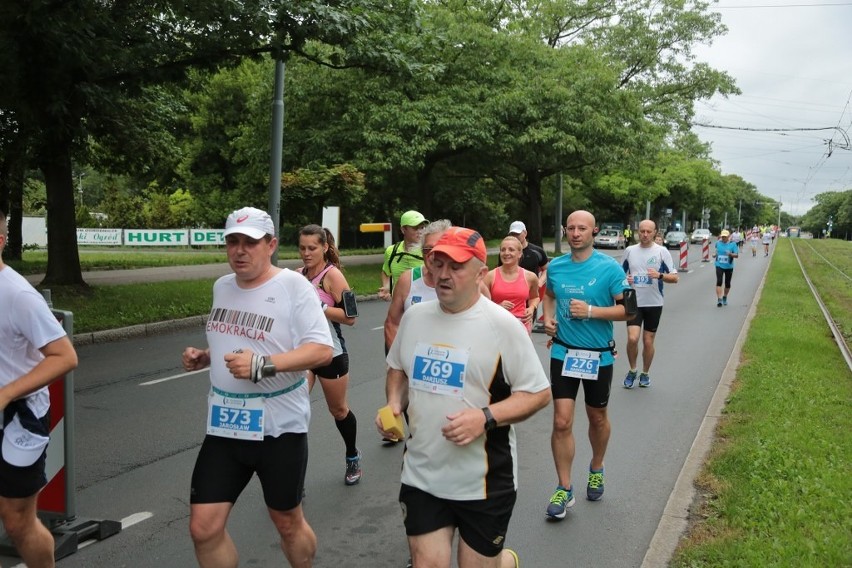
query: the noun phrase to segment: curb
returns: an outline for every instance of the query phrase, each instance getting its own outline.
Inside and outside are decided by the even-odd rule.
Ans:
[[[715,438],[715,433],[740,363],[742,348],[755,315],[757,308],[768,273],[768,267],[756,291],[754,299],[725,368],[673,489],[666,504],[661,518],[644,557],[641,568],[655,568],[668,566],[676,549],[688,526],[691,507],[696,496],[695,481],[705,462]]]
[[[136,338],[154,336],[169,332],[197,327],[203,330],[208,314],[178,319],[134,325],[120,328],[78,334],[74,334],[72,341],[74,347],[119,341]],[[373,301],[379,299],[377,294],[356,296],[356,301]]]

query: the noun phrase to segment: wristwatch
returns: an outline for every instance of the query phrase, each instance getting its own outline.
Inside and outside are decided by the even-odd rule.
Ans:
[[[493,416],[488,406],[481,408],[486,418],[484,427],[485,431],[489,431],[497,427],[497,422]]]
[[[261,369],[261,376],[265,378],[273,376],[277,374],[277,370],[275,365],[271,362],[271,358],[263,357],[263,363]]]

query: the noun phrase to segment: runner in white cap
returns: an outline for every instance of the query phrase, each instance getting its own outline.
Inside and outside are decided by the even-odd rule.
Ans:
[[[301,503],[308,457],[307,434],[311,408],[305,371],[328,364],[332,357],[332,338],[317,293],[308,280],[298,273],[272,265],[270,260],[278,245],[271,217],[265,212],[248,206],[229,214],[224,230],[228,260],[233,273],[219,278],[213,286],[213,305],[206,325],[208,349],[187,347],[183,353],[183,366],[188,372],[209,367],[211,390],[208,397],[207,434],[200,449],[192,476],[190,496],[190,532],[200,567],[237,568],[238,552],[225,527],[236,500],[255,474],[259,477],[269,515],[280,536],[283,552],[292,567],[311,567],[317,546],[315,534],[304,517]]]

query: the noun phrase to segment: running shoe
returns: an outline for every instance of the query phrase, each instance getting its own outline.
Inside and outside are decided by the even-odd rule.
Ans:
[[[410,557],[407,562],[406,568],[413,568],[412,560]]]
[[[587,490],[587,499],[591,501],[597,501],[602,498],[604,491],[604,473],[603,469],[599,472],[589,471]]]
[[[360,464],[361,455],[359,451],[356,456],[351,458],[349,457],[346,458],[346,463],[345,484],[349,486],[356,484],[361,480],[362,472]]]
[[[511,556],[514,561],[514,568],[519,568],[520,564],[518,555],[517,554],[514,550],[506,548],[503,549]]]
[[[560,520],[566,516],[567,509],[571,507],[575,504],[575,499],[573,495],[573,488],[565,489],[559,485],[551,498],[546,510],[546,515],[550,518]]]
[[[722,298],[722,305],[725,306],[727,305],[727,298],[728,297],[724,296]]]
[[[722,307],[722,301],[720,297],[718,300],[717,298],[717,307]]]
[[[645,387],[649,387],[650,385],[650,378],[648,373],[640,373],[639,378],[639,386],[644,388]]]
[[[623,382],[624,388],[630,389],[634,388],[637,375],[637,371],[628,371],[625,377]]]

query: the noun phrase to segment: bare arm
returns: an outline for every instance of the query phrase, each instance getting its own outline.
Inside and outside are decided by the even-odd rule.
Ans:
[[[267,364],[274,364],[277,372],[303,371],[326,365],[332,360],[332,346],[315,343],[304,343],[291,351],[266,356]],[[243,350],[239,352],[225,353],[224,358],[226,366],[234,377],[238,379],[251,379],[253,351]]]
[[[498,426],[504,426],[522,421],[547,405],[551,399],[551,389],[544,389],[535,393],[520,391],[513,392],[508,398],[488,406]],[[447,416],[449,423],[442,428],[442,433],[447,440],[458,445],[466,445],[474,441],[485,432],[485,416],[482,409],[474,408],[466,408],[458,412]]]
[[[0,388],[0,410],[4,409],[9,403],[28,395],[51,383],[65,374],[77,367],[78,363],[77,355],[70,340],[65,336],[49,343],[39,349],[45,358],[27,373]]]
[[[404,304],[410,290],[412,274],[410,270],[406,270],[400,277],[395,285],[390,304],[384,325],[385,347],[389,349],[396,336],[401,319],[404,312]]]
[[[343,291],[349,288],[348,282],[342,272],[336,268],[332,268],[326,275],[325,280],[328,284],[327,290],[335,300],[335,303],[340,303]],[[328,306],[324,309],[325,317],[330,321],[350,326],[355,323],[356,318],[346,316],[345,310],[341,307],[332,306]]]
[[[633,318],[627,315],[625,308],[623,304],[616,304],[612,306],[594,306],[584,301],[575,298],[571,300],[570,305],[571,318],[582,319],[594,319],[614,321],[626,321]],[[616,302],[623,300],[623,294],[619,294],[613,298]]]
[[[408,378],[405,373],[401,370],[389,368],[387,373],[386,382],[386,396],[388,404],[393,412],[394,416],[399,416],[408,405]],[[375,421],[379,433],[384,437],[391,439],[395,437],[393,433],[384,431],[380,417],[377,415]]]
[[[523,321],[526,323],[530,322],[534,316],[537,308],[540,302],[539,295],[539,280],[534,273],[524,270],[524,275],[529,288],[528,300]]]

